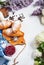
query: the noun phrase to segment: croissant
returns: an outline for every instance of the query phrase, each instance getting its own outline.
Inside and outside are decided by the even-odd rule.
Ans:
[[[21,27],[21,21],[20,20],[16,20],[12,25],[12,30],[14,33],[20,29]]]
[[[25,43],[24,37],[22,36],[18,37],[18,38],[15,42],[14,37],[10,37],[4,34],[2,34],[5,39],[11,44],[15,46],[16,45],[24,45]]]
[[[2,20],[0,23],[0,29],[5,29],[11,26],[12,24],[13,23],[9,20]]]
[[[3,14],[4,17],[6,17],[10,14],[8,14],[8,9],[4,7],[0,9],[0,10]]]
[[[19,20],[14,21],[10,20],[6,20],[2,19],[4,20],[0,19],[1,20],[0,24],[0,28],[2,31],[2,36],[11,44],[15,46],[16,45],[21,45],[25,44],[24,35],[24,34],[21,30],[20,32],[21,25],[21,21]]]
[[[11,37],[18,36],[24,36],[24,33],[22,31],[18,30],[18,31],[14,33],[14,31],[13,33],[11,28],[7,29],[6,29],[1,32],[6,35]]]
[[[19,36],[22,35],[20,36],[24,35],[24,33],[20,31],[19,31],[21,26],[21,22],[19,20],[14,22],[13,23],[10,28],[5,29],[4,28],[3,33],[9,36]],[[6,26],[7,26],[7,25],[6,24]],[[15,33],[16,33],[16,34],[15,35]]]

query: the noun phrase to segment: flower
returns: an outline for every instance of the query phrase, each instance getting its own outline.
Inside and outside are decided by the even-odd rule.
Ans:
[[[36,49],[37,50],[34,50],[33,54],[33,58],[40,57],[42,56],[42,53]]]
[[[44,42],[44,31],[42,32],[35,37],[35,40],[40,43],[40,42]]]

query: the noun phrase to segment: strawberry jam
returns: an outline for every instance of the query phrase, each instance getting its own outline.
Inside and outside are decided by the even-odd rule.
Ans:
[[[14,46],[10,45],[11,46],[7,46],[4,51],[5,55],[10,56],[14,54],[16,50]]]

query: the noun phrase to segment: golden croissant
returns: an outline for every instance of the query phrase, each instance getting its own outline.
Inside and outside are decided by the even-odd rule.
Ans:
[[[0,30],[5,29],[11,26],[12,25],[11,21],[7,20],[4,20],[0,21],[0,29],[2,29]]]
[[[19,37],[18,38],[15,42],[14,37],[10,37],[4,34],[2,34],[5,39],[11,44],[15,46],[16,45],[21,45],[25,44],[25,41],[23,36]]]
[[[12,37],[14,37],[19,36],[17,37],[22,36],[24,36],[24,33],[22,31],[18,30],[18,31],[14,33],[15,32],[10,32],[10,33],[6,30],[10,30],[11,29],[6,29],[1,32],[6,35]]]
[[[25,44],[24,35],[24,34],[21,30],[20,32],[21,25],[21,21],[19,20],[14,21],[10,20],[6,20],[0,19],[0,30],[2,30],[2,36],[11,44],[15,46],[16,45],[21,45]],[[15,41],[16,36],[17,38]]]

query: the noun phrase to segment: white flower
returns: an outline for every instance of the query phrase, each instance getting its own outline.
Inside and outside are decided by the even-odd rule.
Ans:
[[[42,53],[36,49],[37,50],[34,50],[33,54],[33,58],[40,57],[42,56]]]
[[[44,31],[42,32],[35,37],[35,40],[40,43],[40,42],[44,42]]]
[[[32,44],[32,48],[36,49],[36,47],[37,49],[39,45],[38,41],[37,43],[35,39]]]
[[[42,43],[40,42],[44,42],[44,31],[40,33],[36,36],[34,41],[32,45],[33,45],[33,49],[34,48],[40,47],[38,46]]]

